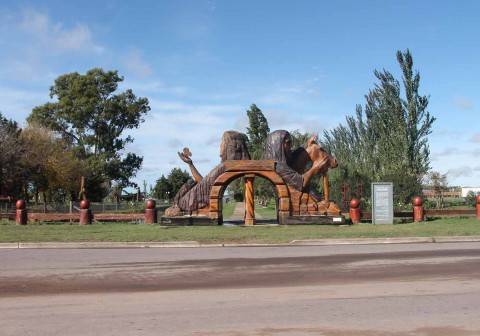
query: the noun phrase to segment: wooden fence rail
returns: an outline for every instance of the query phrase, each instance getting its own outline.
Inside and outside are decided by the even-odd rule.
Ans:
[[[146,208],[144,213],[126,214],[109,214],[103,213],[93,215],[90,209],[90,204],[87,200],[80,203],[80,209],[79,213],[28,213],[26,206],[26,202],[23,199],[16,202],[16,214],[6,214],[5,218],[14,219],[18,225],[25,225],[29,221],[77,221],[81,224],[91,224],[92,221],[129,221],[144,222],[148,224],[152,224],[157,222],[157,214],[156,203],[153,199],[146,202]]]
[[[476,209],[442,210],[427,210],[423,209],[423,201],[420,197],[416,197],[413,202],[413,211],[394,212],[393,216],[399,218],[412,218],[416,222],[422,222],[425,218],[435,216],[467,215],[476,215],[476,219],[480,219],[480,195],[476,199]],[[358,199],[353,199],[350,203],[350,217],[353,223],[357,223],[361,221],[361,219],[372,219],[372,212],[360,212],[360,203]]]
[[[155,200],[148,200],[146,203],[146,208],[144,213],[130,214],[92,214],[90,210],[88,201],[82,201],[81,206],[80,213],[28,213],[26,207],[26,203],[23,199],[16,202],[16,213],[4,213],[0,214],[0,219],[2,218],[11,220],[15,219],[17,224],[22,225],[27,224],[28,221],[42,220],[49,221],[79,221],[79,224],[90,224],[92,220],[99,221],[137,221],[152,224],[157,222],[157,212]],[[402,218],[407,218],[412,217],[415,222],[422,222],[426,217],[433,216],[464,215],[476,215],[476,219],[480,219],[480,195],[476,199],[476,209],[468,210],[423,210],[423,200],[417,196],[414,200],[414,207],[413,211],[401,212],[394,212],[394,217]],[[364,219],[372,219],[372,212],[360,212],[360,203],[358,199],[353,199],[350,203],[350,218],[353,223],[357,223]]]

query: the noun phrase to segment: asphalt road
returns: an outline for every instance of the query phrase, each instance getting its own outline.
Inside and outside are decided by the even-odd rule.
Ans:
[[[436,335],[480,335],[480,243],[443,243],[439,244],[416,244],[321,246],[113,249],[0,249],[0,335],[253,335]]]

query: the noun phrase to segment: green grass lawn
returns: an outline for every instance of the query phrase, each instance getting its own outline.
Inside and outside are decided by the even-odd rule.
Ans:
[[[225,203],[224,202],[222,211],[223,215],[223,218],[226,219],[230,218],[233,214],[236,204],[236,202],[227,202],[229,203]]]
[[[30,224],[19,227],[10,221],[0,222],[0,242],[144,242],[158,242],[197,241],[204,244],[223,243],[285,243],[301,239],[346,238],[418,237],[461,236],[480,236],[480,221],[474,217],[454,217],[431,220],[421,223],[412,223],[388,225],[357,224],[349,226],[310,225],[294,226],[266,226],[244,227],[240,226],[186,227],[163,227],[156,225],[117,223],[102,224],[98,223],[82,226],[75,223],[45,224]]]
[[[266,219],[275,218],[277,217],[276,212],[275,203],[271,202],[266,206],[268,207],[264,207],[257,205],[255,206],[255,210],[262,218]]]

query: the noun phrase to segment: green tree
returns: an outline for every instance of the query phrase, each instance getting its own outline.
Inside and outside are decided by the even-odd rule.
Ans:
[[[308,142],[308,141],[313,134],[308,132],[303,133],[298,130],[298,129],[293,131],[289,131],[290,134],[292,139],[292,148],[295,149],[299,147],[306,146]]]
[[[132,153],[121,154],[127,144],[133,142],[133,138],[129,136],[122,137],[125,130],[137,128],[144,121],[143,117],[150,110],[148,99],[136,97],[130,89],[117,94],[118,85],[124,78],[119,76],[117,71],[105,71],[101,69],[91,69],[84,76],[76,72],[63,75],[57,78],[54,85],[50,87],[50,98],[57,98],[57,102],[49,103],[35,107],[28,118],[28,122],[36,122],[60,133],[75,149],[77,158],[85,161],[87,173],[86,180],[86,189],[89,197],[98,200],[104,197],[108,191],[104,186],[113,181],[125,187],[131,185],[130,180],[140,168],[144,159]]]
[[[188,172],[179,168],[173,168],[170,172],[166,178],[163,174],[157,181],[153,190],[153,196],[159,199],[170,198],[174,198],[178,191],[191,177]]]
[[[433,194],[435,201],[435,208],[440,209],[444,207],[444,192],[448,190],[448,178],[447,174],[442,174],[436,171],[431,171],[426,175],[425,182],[425,187],[431,190]]]
[[[25,170],[22,164],[25,148],[24,144],[19,137],[21,131],[16,122],[12,120],[8,120],[0,114],[0,196],[10,196],[18,198],[22,191],[25,180]]]
[[[252,159],[255,160],[259,160],[264,158],[265,141],[270,131],[268,122],[263,113],[255,104],[251,104],[250,109],[246,110],[249,121],[249,126],[247,126],[248,143],[248,149]],[[266,205],[269,199],[273,197],[274,195],[272,184],[267,180],[258,176],[255,180],[254,195],[261,204]],[[234,192],[236,199],[243,198],[245,186],[245,182],[243,178],[241,178],[230,183],[230,187]]]
[[[270,131],[267,120],[260,109],[253,103],[247,111],[246,110],[249,121],[249,126],[247,126],[248,144],[248,149],[253,160],[258,160],[263,158],[264,152],[265,141]]]
[[[44,201],[51,201],[53,200],[62,201],[75,199],[78,194],[80,186],[80,180],[84,170],[84,166],[81,160],[76,157],[73,148],[69,146],[64,139],[60,137],[53,131],[43,126],[36,124],[28,124],[26,128],[21,132],[20,137],[22,141],[26,144],[23,160],[23,165],[28,172],[28,179],[37,202],[40,192],[43,196]]]
[[[467,194],[465,200],[467,205],[472,207],[476,207],[476,197],[480,195],[480,192],[475,193],[474,191],[470,190]]]
[[[420,74],[413,71],[413,57],[408,49],[404,52],[397,51],[397,60],[401,69],[404,95],[399,81],[388,71],[373,71],[378,81],[365,97],[366,101],[364,108],[357,104],[355,117],[347,117],[346,126],[341,125],[330,131],[324,131],[325,145],[339,161],[343,167],[332,172],[332,178],[337,184],[344,180],[351,184],[361,182],[365,185],[369,185],[373,181],[391,180],[395,177],[398,183],[395,187],[395,202],[409,203],[421,187],[421,181],[423,177],[429,170],[429,156],[428,137],[435,119],[427,110],[429,97],[419,94]],[[340,188],[338,184],[333,190]]]
[[[153,189],[153,197],[157,199],[166,199],[170,197],[169,195],[171,192],[171,187],[169,183],[167,178],[163,175],[158,179],[157,180],[155,186]],[[170,195],[173,196],[175,195]]]
[[[187,171],[186,170],[182,170],[179,168],[173,168],[167,177],[168,183],[171,189],[170,190],[170,197],[172,198],[176,195],[178,191],[191,177]]]

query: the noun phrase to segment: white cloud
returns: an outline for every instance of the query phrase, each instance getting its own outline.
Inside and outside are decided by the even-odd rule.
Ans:
[[[474,134],[470,140],[470,142],[476,143],[480,143],[480,133],[475,133],[477,134]]]
[[[104,51],[103,47],[96,45],[93,41],[92,34],[90,28],[84,24],[76,23],[74,27],[70,28],[65,27],[61,22],[52,22],[48,15],[33,10],[27,10],[18,26],[26,33],[33,37],[32,44],[43,46],[42,51],[48,53],[60,53],[72,51],[92,51],[96,53],[100,53]]]
[[[446,156],[459,155],[463,153],[463,152],[458,149],[459,148],[450,147],[446,147],[448,148],[443,148],[443,150],[434,154],[437,156]]]
[[[249,122],[248,117],[246,114],[241,114],[243,115],[239,115],[234,124],[236,130],[240,132],[246,132],[246,128],[249,126]]]
[[[173,138],[168,140],[168,145],[172,148],[180,148],[182,145],[182,143],[180,139],[176,138]]]
[[[440,129],[434,129],[430,137],[448,137],[456,139],[465,135],[465,133],[461,131],[456,130]]]
[[[298,130],[301,132],[305,132],[321,134],[326,127],[326,123],[322,122],[321,118],[316,115],[301,115],[297,113],[293,112],[276,110],[271,109],[264,112],[269,124],[271,131],[279,129],[284,129],[289,131]]]
[[[455,97],[454,98],[454,102],[457,107],[464,110],[471,110],[473,107],[471,100],[464,96],[457,96]]]
[[[49,99],[48,92],[48,87],[47,85],[44,93],[38,93],[33,91],[16,89],[10,88],[0,85],[0,110],[5,117],[15,120],[20,123],[23,123],[27,116],[30,114],[33,107],[44,104]]]
[[[458,167],[450,169],[447,173],[450,177],[451,175],[453,179],[460,177],[471,177],[473,174],[473,169],[469,166],[460,166],[462,167]]]
[[[147,77],[152,74],[152,70],[150,66],[147,61],[143,59],[143,51],[139,48],[133,46],[123,58],[123,63],[127,71],[128,71],[139,77]]]

